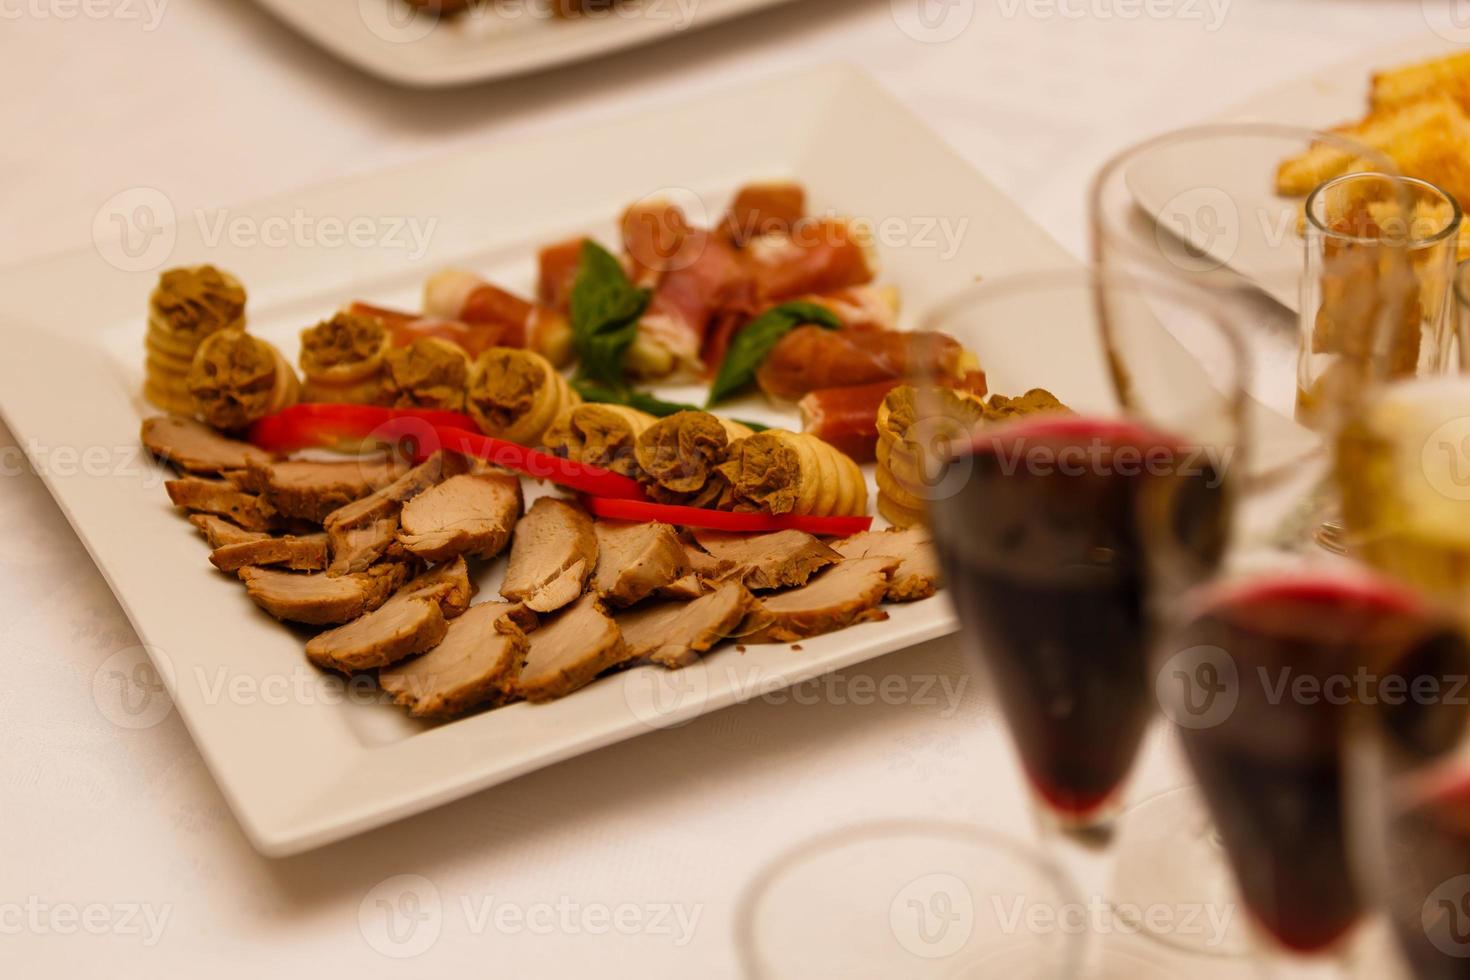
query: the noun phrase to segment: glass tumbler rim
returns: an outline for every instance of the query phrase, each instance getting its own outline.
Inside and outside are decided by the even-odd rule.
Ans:
[[[1435,246],[1456,235],[1463,220],[1463,209],[1456,198],[1434,183],[1420,178],[1374,171],[1356,171],[1339,175],[1321,183],[1308,195],[1304,206],[1306,221],[1325,238],[1345,243],[1370,245],[1380,244],[1382,239],[1345,233],[1323,225],[1314,205],[1323,194],[1342,184],[1367,178],[1376,178],[1431,192],[1450,204],[1451,216],[1444,226],[1431,235],[1414,238],[1405,244],[1408,250],[1415,251]]]

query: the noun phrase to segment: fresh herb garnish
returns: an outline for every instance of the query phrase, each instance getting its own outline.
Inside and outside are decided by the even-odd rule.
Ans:
[[[707,406],[712,406],[738,392],[754,380],[757,369],[781,338],[799,325],[810,323],[828,329],[841,328],[840,319],[825,307],[813,303],[796,301],[780,304],[760,314],[744,326],[734,337],[711,386]]]
[[[637,325],[651,298],[651,291],[634,286],[625,273],[619,260],[599,245],[589,239],[583,242],[577,271],[570,297],[570,317],[574,345],[579,361],[578,378],[591,380],[613,387],[624,387],[623,357],[637,336]]]

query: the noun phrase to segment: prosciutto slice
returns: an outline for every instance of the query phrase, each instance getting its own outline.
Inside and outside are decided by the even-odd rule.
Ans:
[[[348,313],[378,317],[388,328],[391,346],[395,348],[407,347],[419,339],[432,338],[444,340],[459,346],[472,358],[486,349],[496,346],[511,346],[514,339],[504,327],[498,324],[470,324],[442,317],[422,315],[380,307],[361,302],[353,302],[348,309]]]
[[[501,341],[494,346],[524,347],[535,316],[535,304],[486,281],[472,273],[463,270],[447,269],[433,275],[425,285],[424,304],[427,313],[473,325],[482,325],[499,329]]]
[[[662,276],[639,326],[644,338],[668,350],[678,365],[697,373],[705,366],[700,354],[715,314],[747,317],[755,310],[753,283],[741,256],[734,247],[708,231],[694,229],[689,232],[684,247],[693,258],[686,266],[673,269]]]
[[[758,293],[762,298],[774,301],[807,294],[825,294],[869,283],[875,278],[876,270],[854,226],[844,219],[822,218],[801,221],[792,227],[790,234],[769,233],[752,239],[744,253]]]
[[[954,377],[962,373],[965,351],[955,339],[942,333],[863,330],[829,330],[810,325],[796,328],[780,340],[757,371],[757,381],[762,390],[776,398],[796,401],[810,392],[831,388],[871,385],[883,381],[923,381],[942,376]]]

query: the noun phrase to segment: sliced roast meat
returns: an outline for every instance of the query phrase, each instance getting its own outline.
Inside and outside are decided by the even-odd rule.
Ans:
[[[696,544],[685,542],[686,557],[689,562],[693,574],[704,580],[713,581],[723,578],[735,566],[732,561],[717,558],[705,551]]]
[[[401,504],[427,489],[450,477],[469,471],[469,461],[462,455],[440,451],[406,472],[392,482],[365,497],[342,506],[325,517],[323,523],[329,531],[334,527],[358,526],[398,512]]]
[[[264,532],[248,531],[223,518],[213,514],[196,513],[189,516],[189,521],[203,533],[212,550],[225,546],[267,539],[271,536]]]
[[[300,571],[318,571],[326,568],[328,557],[328,541],[324,532],[299,536],[286,535],[222,545],[214,549],[209,556],[209,561],[222,571],[233,572],[247,566],[281,566]]]
[[[396,538],[403,503],[447,479],[467,471],[469,463],[464,456],[440,451],[389,484],[358,500],[348,503],[327,515],[323,522],[329,536],[332,559],[329,569],[330,574],[347,574],[362,570],[384,553]]]
[[[212,514],[226,518],[247,531],[266,531],[272,528],[274,521],[274,511],[256,496],[240,491],[227,481],[189,477],[164,482],[172,504],[192,512]]]
[[[469,577],[467,564],[461,556],[441,564],[418,576],[404,587],[403,591],[416,596],[434,598],[440,605],[446,617],[451,619],[460,615],[468,609],[477,589]]]
[[[292,460],[276,462],[252,463],[240,479],[245,488],[257,493],[280,514],[321,524],[334,511],[394,482],[406,472],[406,466],[396,458],[384,456],[340,461]]]
[[[886,596],[887,601],[900,602],[914,601],[932,596],[937,592],[940,574],[938,559],[933,547],[932,536],[926,528],[916,526],[905,529],[893,528],[883,531],[867,531],[834,543],[833,548],[846,559],[883,556],[901,559],[890,580]]]
[[[426,654],[383,671],[379,676],[380,686],[415,717],[444,718],[456,716],[483,704],[502,702],[514,684],[529,649],[529,641],[523,627],[534,627],[534,614],[513,603],[493,602],[473,605],[462,615],[450,622],[443,640]]]
[[[632,605],[668,587],[691,572],[684,546],[673,526],[661,523],[623,523],[602,521],[595,524],[598,552],[592,588],[610,605],[621,607]]]
[[[739,582],[730,581],[722,584],[710,593],[692,601],[658,603],[620,614],[616,617],[630,659],[646,658],[670,668],[687,666],[721,640],[737,633],[759,606],[758,600]]]
[[[340,576],[331,576],[324,573],[305,574],[266,568],[246,567],[238,572],[251,598],[266,611],[279,619],[316,625],[345,623],[381,606],[410,575],[409,565],[399,562],[383,562],[363,572]]]
[[[379,607],[344,625],[320,634],[307,642],[306,651],[309,660],[318,666],[348,673],[391,665],[407,657],[432,649],[445,637],[449,619],[466,611],[472,591],[462,558],[419,576],[400,589]]]
[[[804,587],[763,598],[745,627],[747,642],[790,642],[835,631],[857,623],[888,618],[878,607],[888,588],[890,574],[900,563],[899,559],[887,557],[869,557],[842,561],[824,571]]]
[[[618,625],[603,610],[600,599],[589,593],[545,623],[531,635],[525,663],[514,685],[514,694],[534,702],[543,702],[564,696],[588,684],[604,671],[624,661],[628,656]]]
[[[591,518],[580,508],[556,498],[544,497],[537,500],[515,527],[506,574],[500,592],[506,599],[523,603],[536,612],[551,612],[572,602],[580,596],[597,563],[598,541]]]
[[[840,560],[840,556],[832,549],[811,535],[796,530],[788,530],[756,535],[727,534],[703,530],[694,532],[695,539],[703,550],[727,567],[713,578],[734,578],[741,581],[749,588],[759,590],[777,589],[803,585],[817,571]]]
[[[141,429],[141,441],[150,452],[184,471],[203,474],[215,474],[233,470],[243,470],[253,463],[269,463],[272,455],[247,443],[222,436],[210,427],[191,419],[160,415],[145,420]]]
[[[331,560],[327,570],[334,576],[362,571],[372,565],[394,544],[400,520],[395,512],[357,525],[335,526],[327,530]]]
[[[398,541],[409,551],[425,560],[440,561],[456,555],[467,555],[487,559],[499,554],[506,546],[524,504],[518,476],[500,472],[480,472],[457,475],[419,494],[404,504],[399,520]]]
[[[657,590],[656,595],[660,598],[686,601],[698,598],[706,593],[706,587],[703,580],[696,574],[692,572],[680,578]]]

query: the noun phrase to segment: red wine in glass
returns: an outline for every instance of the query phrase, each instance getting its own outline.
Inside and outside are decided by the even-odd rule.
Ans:
[[[1130,423],[1071,416],[1047,416],[984,431],[952,461],[930,501],[930,517],[955,606],[971,645],[987,666],[1025,770],[1037,794],[1068,827],[1085,828],[1103,823],[1141,746],[1153,709],[1152,646],[1159,634],[1153,603],[1159,587],[1180,588],[1203,579],[1218,565],[1226,540],[1226,489],[1218,471],[1167,436]]]
[[[1208,726],[1180,728],[1185,752],[1213,816],[1244,901],[1255,920],[1286,949],[1305,954],[1327,950],[1353,927],[1362,908],[1350,862],[1344,820],[1342,748],[1354,706],[1374,704],[1403,736],[1429,744],[1441,739],[1434,705],[1418,705],[1410,694],[1415,678],[1463,669],[1459,640],[1413,596],[1379,580],[1357,575],[1273,575],[1214,589],[1180,633],[1173,650],[1222,650],[1232,667],[1234,706]]]
[[[1470,764],[1462,760],[1456,770],[1436,774],[1435,784],[1416,794],[1417,798],[1389,824],[1389,840],[1385,842],[1390,856],[1386,898],[1392,926],[1400,948],[1416,980],[1459,980],[1470,977]]]

